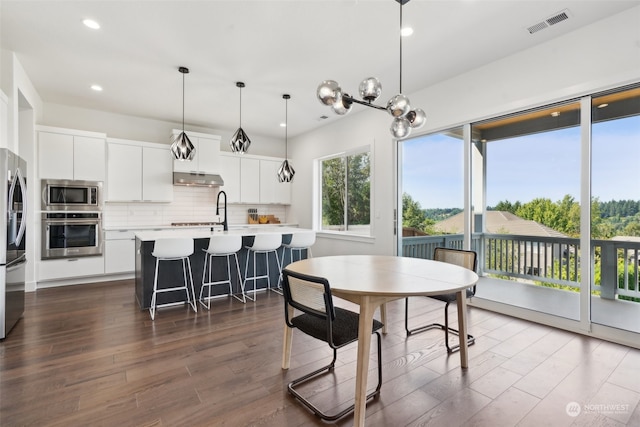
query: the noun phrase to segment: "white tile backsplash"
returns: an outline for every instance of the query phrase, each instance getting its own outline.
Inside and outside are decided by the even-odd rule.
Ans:
[[[103,214],[103,226],[108,227],[162,226],[169,225],[173,222],[212,222],[216,209],[217,188],[201,187],[174,186],[174,200],[170,203],[144,203],[140,202],[122,203],[105,203]],[[229,204],[228,209],[228,225],[243,224],[248,223],[247,214],[247,209],[253,208],[258,210],[259,215],[271,214],[280,219],[282,223],[286,222],[286,207],[282,205],[263,205]]]

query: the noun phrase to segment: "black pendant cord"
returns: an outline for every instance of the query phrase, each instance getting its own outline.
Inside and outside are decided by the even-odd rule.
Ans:
[[[400,39],[399,44],[400,60],[399,69],[400,73],[399,78],[399,93],[402,94],[402,62],[402,53],[403,55],[402,49],[403,45],[402,38],[402,26],[403,22],[402,15],[402,10],[403,6],[402,1],[399,2],[400,6],[400,28],[399,35]]]
[[[242,121],[242,86],[239,86],[240,91],[239,100],[240,113],[239,116],[239,128],[240,128],[243,126],[241,125]]]
[[[183,95],[182,114],[182,127],[183,133],[185,128],[184,123],[184,119],[185,113],[184,115],[185,107],[185,83],[184,72],[182,73],[183,77]]]
[[[285,98],[285,160],[289,159],[288,158],[288,98]]]

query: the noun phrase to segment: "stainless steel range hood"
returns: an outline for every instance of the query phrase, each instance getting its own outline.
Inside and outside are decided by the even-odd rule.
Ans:
[[[193,186],[203,186],[212,187],[223,186],[224,182],[221,176],[216,174],[208,174],[192,172],[191,173],[181,172],[173,172],[173,181],[174,185]]]

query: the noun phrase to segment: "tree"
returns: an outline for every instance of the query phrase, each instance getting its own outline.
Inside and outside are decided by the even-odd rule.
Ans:
[[[322,215],[323,225],[347,227],[351,225],[370,225],[370,158],[368,152],[354,155],[329,159],[322,162]],[[345,225],[345,214],[347,223]]]
[[[434,227],[435,222],[427,217],[419,202],[413,200],[409,194],[403,192],[402,201],[402,226],[408,228],[414,228],[422,231],[428,234],[436,234]]]
[[[322,177],[323,181],[322,186],[323,191],[322,196],[322,213],[323,225],[344,225],[344,208],[346,201],[346,190],[345,186],[346,172],[345,163],[343,158],[326,159],[322,164]]]

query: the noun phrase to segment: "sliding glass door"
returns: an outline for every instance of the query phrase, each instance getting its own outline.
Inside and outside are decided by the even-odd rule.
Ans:
[[[593,273],[591,292],[591,319],[593,323],[640,333],[640,291],[639,287],[640,235],[640,175],[639,171],[640,157],[640,88],[620,90],[593,96],[591,104],[592,128],[592,153],[591,188],[593,203],[591,234]]]
[[[481,278],[473,304],[489,301],[487,307],[503,307],[507,312],[523,308],[530,319],[588,331],[603,326],[604,334],[640,333],[640,172],[640,84],[521,112],[399,142],[399,192],[402,196],[399,218],[402,222],[398,252],[403,256],[431,258],[436,246],[463,248],[466,241],[478,254],[478,272]],[[470,178],[470,185],[465,186],[465,176]]]

